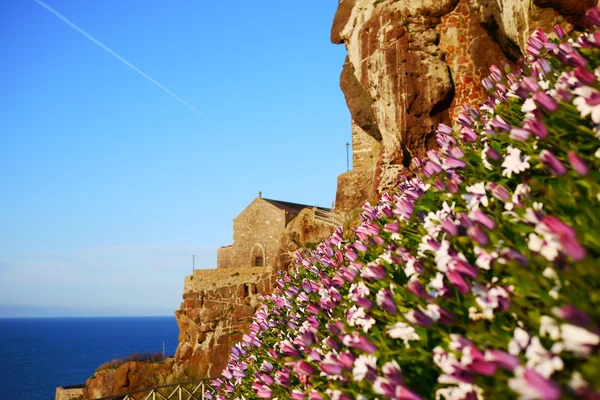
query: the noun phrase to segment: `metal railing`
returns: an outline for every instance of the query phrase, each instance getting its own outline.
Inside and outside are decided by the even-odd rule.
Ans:
[[[208,383],[215,378],[207,378],[205,379],[185,382],[161,386],[152,387],[117,395],[95,399],[96,400],[202,400],[209,399],[205,393],[213,393],[214,389]]]
[[[330,211],[323,210],[313,206],[313,220],[318,222],[337,227],[343,225],[344,219],[340,216]]]

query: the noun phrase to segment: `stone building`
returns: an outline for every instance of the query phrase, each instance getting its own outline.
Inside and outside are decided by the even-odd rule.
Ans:
[[[321,239],[332,232],[332,227],[340,223],[330,209],[264,198],[260,195],[233,220],[233,244],[219,248],[217,254],[217,269],[229,268],[275,266],[280,266],[280,258],[282,254],[283,241],[288,240],[291,236],[297,237],[297,243],[305,243],[311,241],[311,236]],[[314,232],[316,227],[320,232]],[[323,234],[323,227],[327,232]]]

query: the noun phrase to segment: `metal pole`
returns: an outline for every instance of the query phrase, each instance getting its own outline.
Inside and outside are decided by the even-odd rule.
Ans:
[[[195,255],[193,255],[193,273],[195,270]]]
[[[347,142],[345,146],[346,146],[347,164],[347,173],[349,170],[349,143]]]

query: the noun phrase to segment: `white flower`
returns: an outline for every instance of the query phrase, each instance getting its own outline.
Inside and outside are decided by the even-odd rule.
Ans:
[[[476,296],[476,302],[482,309],[484,318],[490,320],[494,320],[494,310],[500,306],[499,299],[502,298],[508,299],[508,293],[503,287],[486,287],[480,283],[473,283],[473,292]]]
[[[370,369],[376,369],[376,365],[377,359],[374,355],[361,355],[354,361],[353,374],[355,381],[362,381],[365,377]]]
[[[404,271],[407,277],[418,274],[416,269],[415,266],[416,260],[414,257],[410,257],[406,262],[405,266]]]
[[[465,188],[470,193],[461,196],[468,202],[467,207],[470,209],[477,209],[480,204],[487,208],[489,203],[486,195],[485,182],[479,182]]]
[[[515,355],[519,355],[520,351],[526,348],[529,342],[530,338],[529,334],[526,331],[519,327],[517,327],[513,334],[513,339],[511,339],[508,345],[508,349],[510,354]]]
[[[462,382],[458,382],[458,386],[449,387],[438,389],[435,394],[435,400],[463,400],[469,398],[473,398],[473,396],[469,397],[468,395],[472,393],[476,393],[475,398],[479,399],[483,399],[483,390],[475,385],[469,384]]]
[[[450,247],[450,242],[444,239],[441,243],[440,247],[435,253],[434,259],[435,259],[438,270],[442,272],[448,272],[448,265],[452,258],[449,254],[448,251]]]
[[[483,249],[477,246],[474,246],[474,252],[477,257],[475,264],[478,267],[484,270],[490,270],[490,266],[492,261],[496,260],[499,256],[497,252],[493,251],[490,253],[488,253]]]
[[[460,365],[457,358],[454,354],[445,352],[440,346],[433,349],[433,360],[436,365],[446,374],[452,374]]]
[[[574,371],[568,383],[569,387],[575,391],[578,391],[583,389],[587,389],[590,385],[585,380],[582,375],[578,371]]]
[[[358,308],[354,306],[347,312],[348,323],[352,326],[357,326],[362,327],[364,332],[368,332],[373,325],[377,322],[372,318],[367,316],[363,307]]]
[[[410,346],[408,342],[411,341],[417,341],[421,339],[413,327],[405,323],[401,322],[397,322],[397,323],[387,329],[387,333],[389,337],[397,339],[402,339],[404,342],[406,347],[409,348]]]
[[[548,316],[544,315],[540,317],[540,335],[544,338],[547,334],[552,340],[556,340],[560,339],[560,330],[556,320]]]
[[[558,276],[556,272],[556,271],[549,267],[546,267],[542,274],[545,278],[555,280],[555,281],[558,280]]]
[[[525,113],[528,113],[533,111],[537,109],[537,106],[533,98],[528,98],[528,99],[524,101],[521,111]]]
[[[493,165],[488,161],[487,160],[487,151],[489,148],[488,144],[486,143],[484,143],[484,147],[481,153],[482,163],[483,163],[485,168],[489,170],[493,170]]]
[[[579,96],[573,100],[573,104],[576,106],[582,117],[586,117],[586,116],[591,114],[591,117],[594,123],[600,124],[600,105],[590,105],[587,100],[590,96],[594,95],[598,96],[600,93],[588,86],[583,86],[574,90],[574,93]]]
[[[512,198],[512,202],[514,203],[518,203],[523,198],[528,196],[531,191],[531,189],[529,185],[520,183],[522,184],[517,185],[513,194]]]
[[[483,319],[486,319],[484,314],[479,312],[479,311],[476,307],[472,306],[468,309],[469,315],[469,319],[475,321]]]
[[[526,367],[534,370],[544,377],[549,378],[555,371],[563,369],[564,365],[561,358],[545,349],[541,343],[538,337],[533,337],[526,351],[526,356],[527,360]]]
[[[373,390],[378,394],[382,395],[386,395],[388,392],[387,388],[383,385],[387,386],[391,383],[388,379],[380,377],[377,377],[377,378],[373,384]]]
[[[438,272],[435,277],[429,283],[429,287],[435,290],[440,290],[444,287],[443,278],[444,280],[444,275]]]
[[[590,354],[592,348],[600,343],[600,336],[583,328],[568,324],[562,324],[560,328],[565,348],[569,351],[573,352],[576,356],[584,357]]]
[[[514,148],[511,146],[507,146],[507,154],[502,164],[503,169],[502,175],[510,178],[513,173],[518,174],[530,168],[530,164],[528,163],[530,156],[526,155],[522,157],[520,149]]]
[[[441,315],[439,309],[441,308],[436,304],[428,304],[426,309],[421,307],[420,308],[422,312],[435,322],[436,322],[440,319]]]
[[[355,299],[358,297],[362,297],[366,296],[370,294],[370,290],[368,288],[363,282],[359,282],[358,284],[352,284],[349,289],[349,296],[348,296],[351,300],[356,301]]]
[[[421,241],[422,241],[418,246],[418,250],[424,257],[424,252],[427,251],[436,252],[435,248],[431,246],[429,242],[432,238],[430,235],[426,235],[422,237]]]
[[[401,368],[397,361],[393,360],[388,362],[384,364],[382,368],[382,372],[386,375],[391,375],[389,374],[401,372]]]
[[[533,251],[541,254],[545,258],[549,261],[554,261],[558,255],[561,248],[560,243],[547,235],[542,239],[534,233],[530,233],[528,243],[528,248]]]

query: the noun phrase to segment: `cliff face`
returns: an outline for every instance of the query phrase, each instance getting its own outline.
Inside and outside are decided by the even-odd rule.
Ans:
[[[83,399],[95,399],[125,393],[139,389],[161,385],[167,383],[172,373],[172,359],[167,359],[163,362],[159,363],[139,362],[135,361],[127,362],[114,369],[103,370],[95,373],[94,376],[88,379],[83,390]]]
[[[182,306],[175,313],[180,330],[178,347],[175,355],[173,368],[175,376],[190,378],[217,377],[228,362],[230,347],[242,340],[243,333],[247,332],[253,316],[259,304],[259,296],[272,293],[272,270],[268,267],[254,267],[252,268],[233,268],[210,270],[198,270],[191,276],[186,278]]]
[[[333,23],[331,38],[333,43],[345,45],[349,52],[339,80],[352,116],[353,150],[354,170],[339,177],[336,209],[345,212],[358,206],[384,189],[394,184],[399,172],[407,167],[413,157],[423,157],[427,150],[435,146],[435,127],[442,122],[448,124],[460,111],[462,104],[477,105],[486,99],[479,80],[488,74],[488,68],[493,64],[509,63],[524,54],[530,34],[539,27],[550,33],[558,12],[574,25],[583,25],[583,13],[596,2],[592,0],[401,0],[341,0]],[[370,159],[356,164],[357,144],[361,153],[377,153]]]

